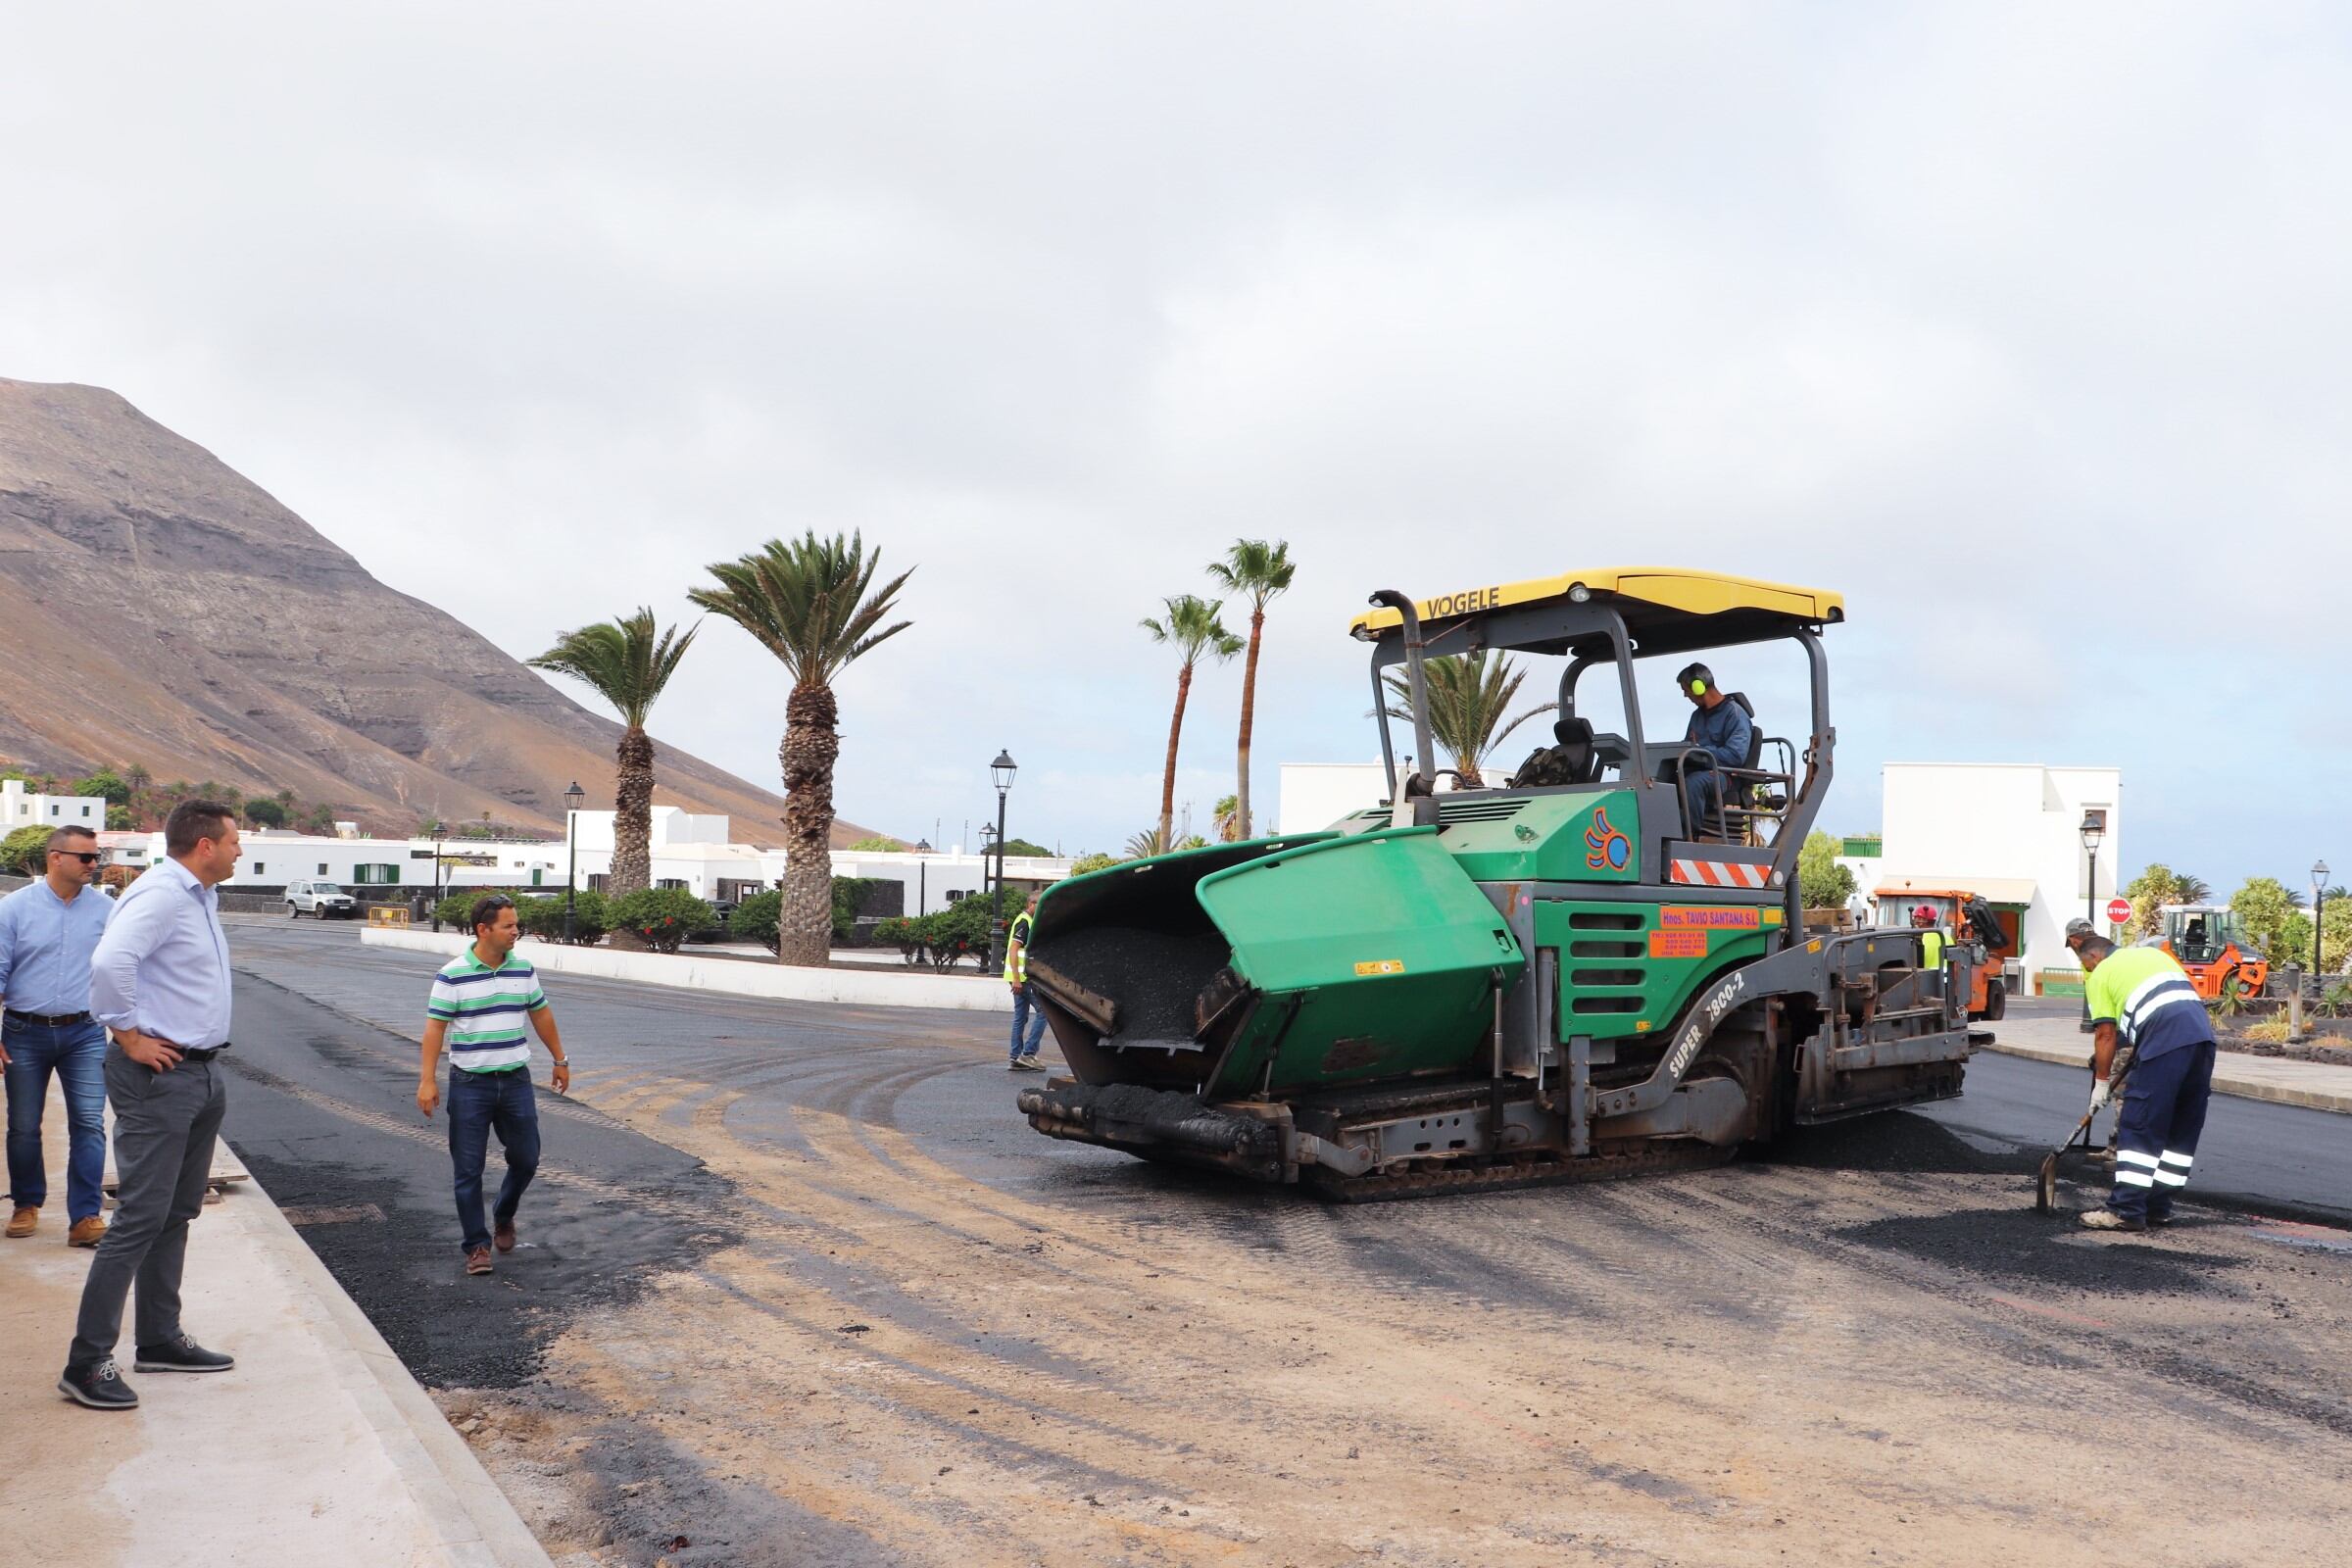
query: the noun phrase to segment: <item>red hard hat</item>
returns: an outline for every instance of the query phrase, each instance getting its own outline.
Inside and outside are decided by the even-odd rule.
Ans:
[[[1915,921],[1923,920],[1932,921],[1936,917],[1935,909],[1931,906],[1924,905],[1915,907],[1914,916]]]

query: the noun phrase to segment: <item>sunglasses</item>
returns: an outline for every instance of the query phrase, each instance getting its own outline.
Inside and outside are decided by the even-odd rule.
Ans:
[[[80,861],[83,865],[95,865],[101,858],[100,854],[75,852],[53,851],[49,853]]]

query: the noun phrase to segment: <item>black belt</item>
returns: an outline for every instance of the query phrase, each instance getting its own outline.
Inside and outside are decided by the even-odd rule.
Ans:
[[[92,1017],[87,1011],[65,1014],[47,1015],[5,1008],[6,1018],[25,1023],[35,1023],[55,1027],[64,1027],[87,1023]]]
[[[201,1062],[208,1061],[229,1049],[229,1043],[224,1042],[220,1047],[205,1049],[180,1049],[179,1054],[181,1061],[192,1061]]]

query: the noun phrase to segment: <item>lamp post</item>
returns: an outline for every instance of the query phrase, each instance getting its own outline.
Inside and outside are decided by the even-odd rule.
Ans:
[[[997,877],[993,895],[989,966],[992,972],[1000,968],[1004,960],[1004,924],[1002,909],[1004,858],[1004,852],[1006,798],[1018,767],[1006,750],[1002,750],[991,765],[992,778],[999,796],[999,815],[996,827]]]
[[[2086,809],[2079,828],[2080,836],[2088,857],[2088,874],[2086,882],[2086,920],[2095,932],[2098,922],[2096,887],[2097,849],[2104,835],[2104,821],[2096,811]],[[2089,1012],[2085,986],[2080,1029],[2084,1032],[2092,1031],[2093,1026]]]
[[[566,806],[567,875],[564,934],[565,945],[571,945],[574,934],[574,892],[576,885],[576,815],[585,796],[575,779],[564,795]]]
[[[919,858],[933,854],[929,840],[918,839],[912,850],[918,857],[918,892],[913,915],[918,918],[926,912],[927,877],[927,860]]]
[[[2088,857],[2088,876],[2086,886],[2086,919],[2095,927],[2098,920],[2096,886],[2097,849],[2104,836],[2104,823],[2096,812],[2086,810],[2079,829],[2081,838]]]
[[[432,918],[432,929],[437,934],[441,928],[439,909],[443,899],[442,882],[444,852],[444,842],[437,834],[434,843],[434,901]]]
[[[2313,966],[2314,986],[2324,997],[2325,993],[2322,964],[2325,888],[2329,869],[2323,858],[2312,866],[2314,897],[2313,916],[2314,934]]]

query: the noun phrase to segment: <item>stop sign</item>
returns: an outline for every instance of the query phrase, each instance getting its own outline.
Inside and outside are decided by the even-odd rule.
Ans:
[[[2106,906],[2106,914],[2111,923],[2120,925],[2129,921],[2132,913],[2132,906],[2129,900],[2118,897],[2111,900]]]

